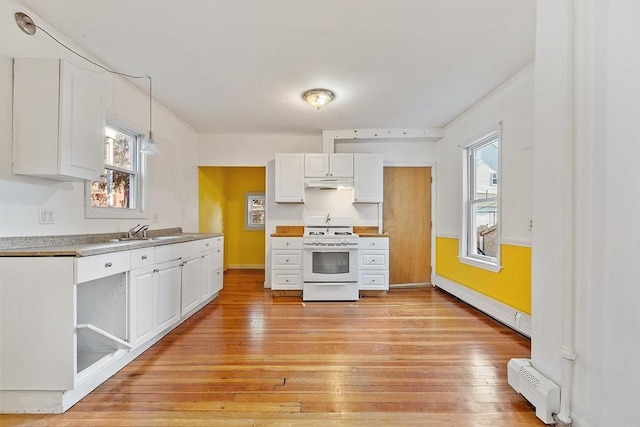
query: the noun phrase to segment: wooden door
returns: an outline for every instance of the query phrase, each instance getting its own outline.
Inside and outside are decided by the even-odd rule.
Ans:
[[[384,186],[383,229],[390,234],[389,244],[390,252],[390,284],[406,284],[431,283],[431,167],[384,167]]]

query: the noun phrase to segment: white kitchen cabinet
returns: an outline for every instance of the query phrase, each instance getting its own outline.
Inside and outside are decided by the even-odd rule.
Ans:
[[[361,153],[356,153],[354,156],[354,203],[383,203],[383,158],[381,154]]]
[[[184,316],[196,307],[200,301],[200,280],[202,272],[200,259],[199,257],[182,262],[181,282],[182,286],[182,297],[181,315]]]
[[[389,239],[385,237],[361,237],[359,240],[359,252],[360,256],[359,269],[359,290],[381,290],[385,291],[389,289]]]
[[[275,159],[275,203],[304,203],[304,154],[300,153],[277,153]]]
[[[154,314],[153,321],[156,334],[169,328],[175,325],[180,321],[181,315],[181,270],[180,260],[174,260],[156,265],[154,272],[154,286],[153,290],[154,310]]]
[[[152,338],[155,333],[155,329],[153,316],[154,312],[154,289],[155,265],[135,269],[130,272],[130,306],[129,304],[131,322],[130,329],[130,341],[134,348]]]
[[[354,176],[354,155],[351,153],[307,153],[304,155],[305,165],[304,177],[346,177],[350,178]]]
[[[99,180],[104,168],[105,111],[101,91],[101,86],[90,72],[75,67],[65,61],[57,59],[31,59],[15,58],[14,64],[13,129],[13,173],[66,181]]]
[[[224,249],[224,239],[223,235],[218,237],[214,238],[214,247],[212,257],[211,273],[212,285],[212,295],[215,295],[220,292],[223,288],[223,277]]]
[[[130,342],[134,348],[146,342],[164,330],[178,323],[180,319],[181,283],[181,274],[180,259],[135,269],[130,272],[130,315],[131,323]]]
[[[271,290],[303,290],[302,271],[302,237],[297,237],[293,238],[287,237],[275,237],[271,239],[272,246],[271,255]]]

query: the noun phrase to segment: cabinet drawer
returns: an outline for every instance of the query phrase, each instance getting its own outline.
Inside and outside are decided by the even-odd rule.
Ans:
[[[369,290],[388,290],[388,270],[360,270],[360,289]]]
[[[375,269],[389,269],[389,251],[360,251],[360,268]]]
[[[305,283],[303,285],[303,301],[354,301],[359,299],[358,284],[354,282],[346,283]]]
[[[208,239],[206,239],[200,240],[201,247],[201,251],[208,251],[213,249],[214,248],[215,240],[212,238]]]
[[[223,249],[221,248],[216,248],[213,250],[212,257],[212,269],[215,270],[219,269],[223,267]]]
[[[180,259],[182,255],[181,243],[175,243],[177,244],[172,244],[160,246],[155,246],[155,263],[162,263],[168,261]]]
[[[301,271],[291,270],[272,270],[271,281],[271,290],[302,290],[302,275]]]
[[[272,252],[272,269],[302,269],[302,251],[297,251],[277,250]]]
[[[76,261],[76,282],[80,283],[115,274],[130,270],[130,250],[106,254],[79,258]]]
[[[130,251],[130,255],[131,269],[134,269],[146,266],[153,265],[155,261],[154,262],[154,257],[155,251],[153,247],[149,247]]]
[[[276,238],[272,238],[272,249],[275,250],[302,250],[302,238],[286,238],[278,237]]]
[[[201,243],[198,239],[194,241],[186,242],[182,243],[182,250],[181,254],[183,259],[184,260],[200,256],[201,248]]]
[[[359,241],[359,246],[358,246],[360,250],[389,250],[389,238],[360,238]]]

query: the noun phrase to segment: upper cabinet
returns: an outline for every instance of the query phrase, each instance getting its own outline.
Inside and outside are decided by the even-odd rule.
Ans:
[[[14,59],[13,133],[13,173],[66,181],[99,180],[104,168],[104,140],[105,118],[104,108],[100,85],[91,74],[59,59]]]
[[[304,155],[304,177],[354,177],[354,158],[352,153],[308,153]]]
[[[305,164],[304,154],[300,153],[278,153],[275,159],[275,202],[280,203],[304,203],[304,162]]]
[[[354,157],[354,203],[383,203],[383,158],[381,154],[357,153],[353,155]]]

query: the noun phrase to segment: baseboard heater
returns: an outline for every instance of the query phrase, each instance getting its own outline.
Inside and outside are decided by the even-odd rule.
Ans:
[[[532,367],[529,359],[517,358],[513,358],[508,363],[508,384],[515,390],[527,399],[535,408],[537,417],[547,424],[554,424],[553,414],[557,414],[560,407],[560,388]]]

